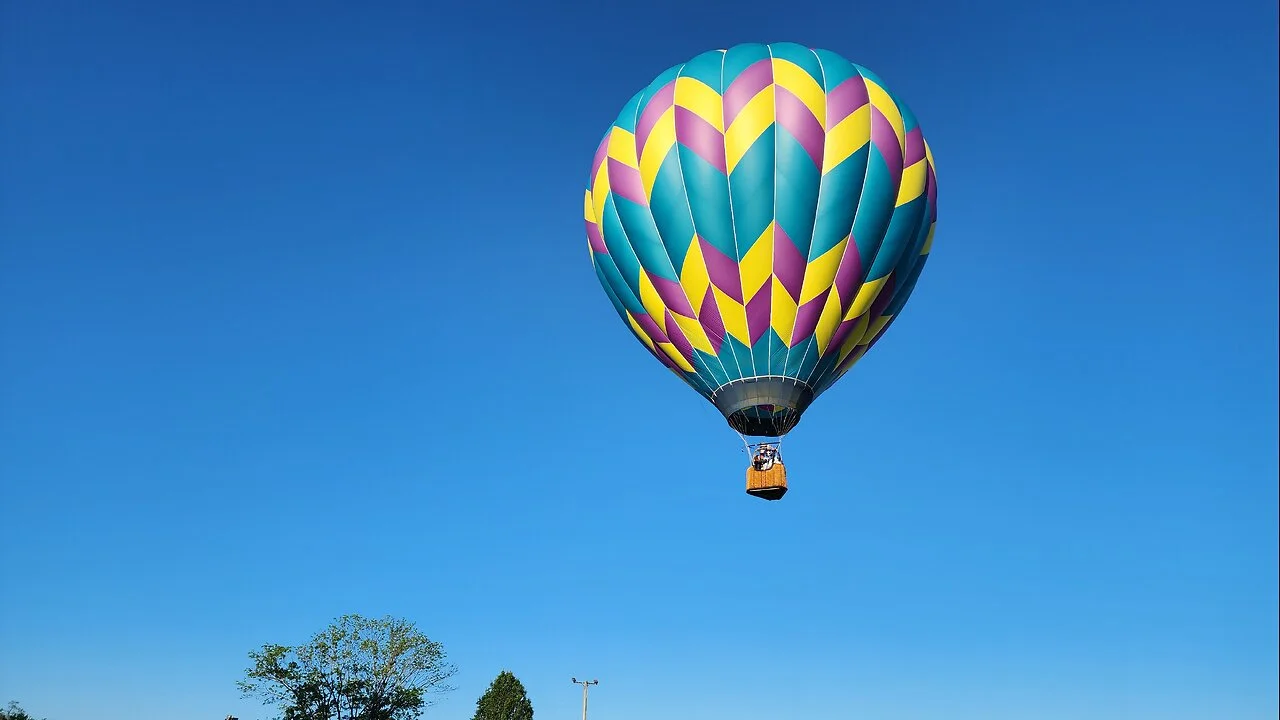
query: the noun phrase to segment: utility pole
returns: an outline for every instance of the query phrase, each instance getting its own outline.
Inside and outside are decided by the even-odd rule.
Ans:
[[[586,680],[580,681],[575,677],[571,679],[575,683],[583,686],[582,719],[583,720],[587,720],[588,692],[588,686],[600,684],[598,680],[584,681]]]

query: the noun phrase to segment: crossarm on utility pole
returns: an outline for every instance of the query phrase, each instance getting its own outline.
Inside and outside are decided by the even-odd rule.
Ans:
[[[582,685],[583,689],[582,710],[582,720],[587,720],[588,698],[588,686],[593,685],[598,685],[600,681],[596,680],[586,681],[584,680],[580,681],[575,677],[571,680],[576,684]]]

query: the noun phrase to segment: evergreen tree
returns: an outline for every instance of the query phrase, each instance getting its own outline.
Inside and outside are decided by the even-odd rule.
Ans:
[[[487,690],[477,701],[477,708],[472,720],[533,720],[533,708],[522,683],[511,672],[503,670],[493,681]]]

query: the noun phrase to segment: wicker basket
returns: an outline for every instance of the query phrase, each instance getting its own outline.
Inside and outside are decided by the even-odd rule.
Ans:
[[[749,466],[746,473],[746,493],[767,500],[779,500],[787,491],[786,469],[780,461],[775,461],[768,470],[757,470],[753,467]]]

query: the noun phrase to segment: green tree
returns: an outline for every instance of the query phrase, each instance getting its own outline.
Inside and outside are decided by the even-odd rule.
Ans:
[[[371,619],[352,614],[343,616],[297,648],[270,643],[248,654],[253,663],[238,685],[245,697],[257,697],[281,710],[283,720],[414,720],[431,704],[430,694],[453,690],[446,683],[457,670],[445,660],[444,648],[420,632],[411,622],[389,617]]]
[[[37,720],[33,716],[29,714],[23,709],[19,705],[16,701],[10,701],[6,709],[0,709],[0,720]]]
[[[532,720],[534,711],[523,685],[512,672],[504,670],[494,679],[489,687],[477,702],[477,708],[472,720]]]

